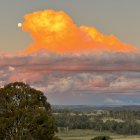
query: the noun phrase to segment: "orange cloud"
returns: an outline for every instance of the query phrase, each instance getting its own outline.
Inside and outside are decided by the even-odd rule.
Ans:
[[[81,26],[80,29],[86,32],[84,33],[87,34],[89,38],[90,38],[96,42],[99,43],[97,47],[97,49],[101,49],[103,51],[120,52],[126,52],[135,51],[135,48],[133,46],[126,44],[125,44],[120,41],[113,35],[105,35],[101,33],[94,28],[93,27]],[[94,45],[93,43],[92,45]]]
[[[78,27],[68,15],[62,11],[45,10],[43,11],[38,11],[24,16],[25,20],[25,21],[22,26],[23,31],[25,31],[29,32],[33,40],[33,42],[24,52],[25,54],[37,52],[41,50],[45,50],[47,52],[53,52],[62,54],[67,53],[74,53],[93,52],[97,51],[102,52],[102,51],[121,52],[128,52],[135,51],[135,49],[133,46],[121,43],[115,36],[111,35],[104,35],[96,30],[95,28],[84,26]]]

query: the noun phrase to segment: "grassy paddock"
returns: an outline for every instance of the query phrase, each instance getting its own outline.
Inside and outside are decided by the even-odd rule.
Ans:
[[[75,129],[77,130],[59,131],[59,133],[57,135],[63,140],[91,140],[91,138],[93,138],[97,136],[107,135],[112,137],[113,139],[114,140],[140,140],[140,136],[125,136],[111,133],[107,132],[97,132],[93,130],[83,130]]]

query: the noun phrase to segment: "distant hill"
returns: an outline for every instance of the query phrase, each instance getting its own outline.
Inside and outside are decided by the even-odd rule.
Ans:
[[[98,110],[111,111],[111,110],[116,111],[114,110],[119,111],[127,110],[132,111],[140,111],[140,105],[136,105],[122,106],[95,106],[81,105],[52,105],[52,109],[55,110],[61,110],[59,109],[71,111],[86,112],[90,112]]]

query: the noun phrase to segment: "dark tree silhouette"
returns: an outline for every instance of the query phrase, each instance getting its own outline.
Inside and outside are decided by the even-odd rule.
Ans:
[[[90,140],[113,140],[108,136],[98,136],[92,139]]]

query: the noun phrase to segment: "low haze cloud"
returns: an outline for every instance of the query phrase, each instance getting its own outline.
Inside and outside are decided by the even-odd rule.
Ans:
[[[1,67],[0,74],[1,74],[0,81],[0,85],[2,86],[7,83],[17,81],[22,81],[28,83],[32,86],[44,92],[47,96],[53,102],[51,103],[56,103],[61,104],[61,102],[65,104],[65,100],[68,100],[68,96],[73,100],[72,103],[79,103],[85,99],[85,102],[88,103],[88,98],[90,103],[91,98],[96,101],[97,96],[102,96],[100,99],[104,100],[104,103],[107,104],[107,97],[114,98],[112,97],[117,96],[134,97],[138,97],[140,90],[140,54],[120,53],[113,53],[93,54],[89,54],[73,55],[75,54],[64,55],[52,53],[45,54],[41,53],[32,55],[16,56],[5,57],[7,56],[0,56],[0,69]],[[114,101],[115,100],[120,100],[115,97]]]

